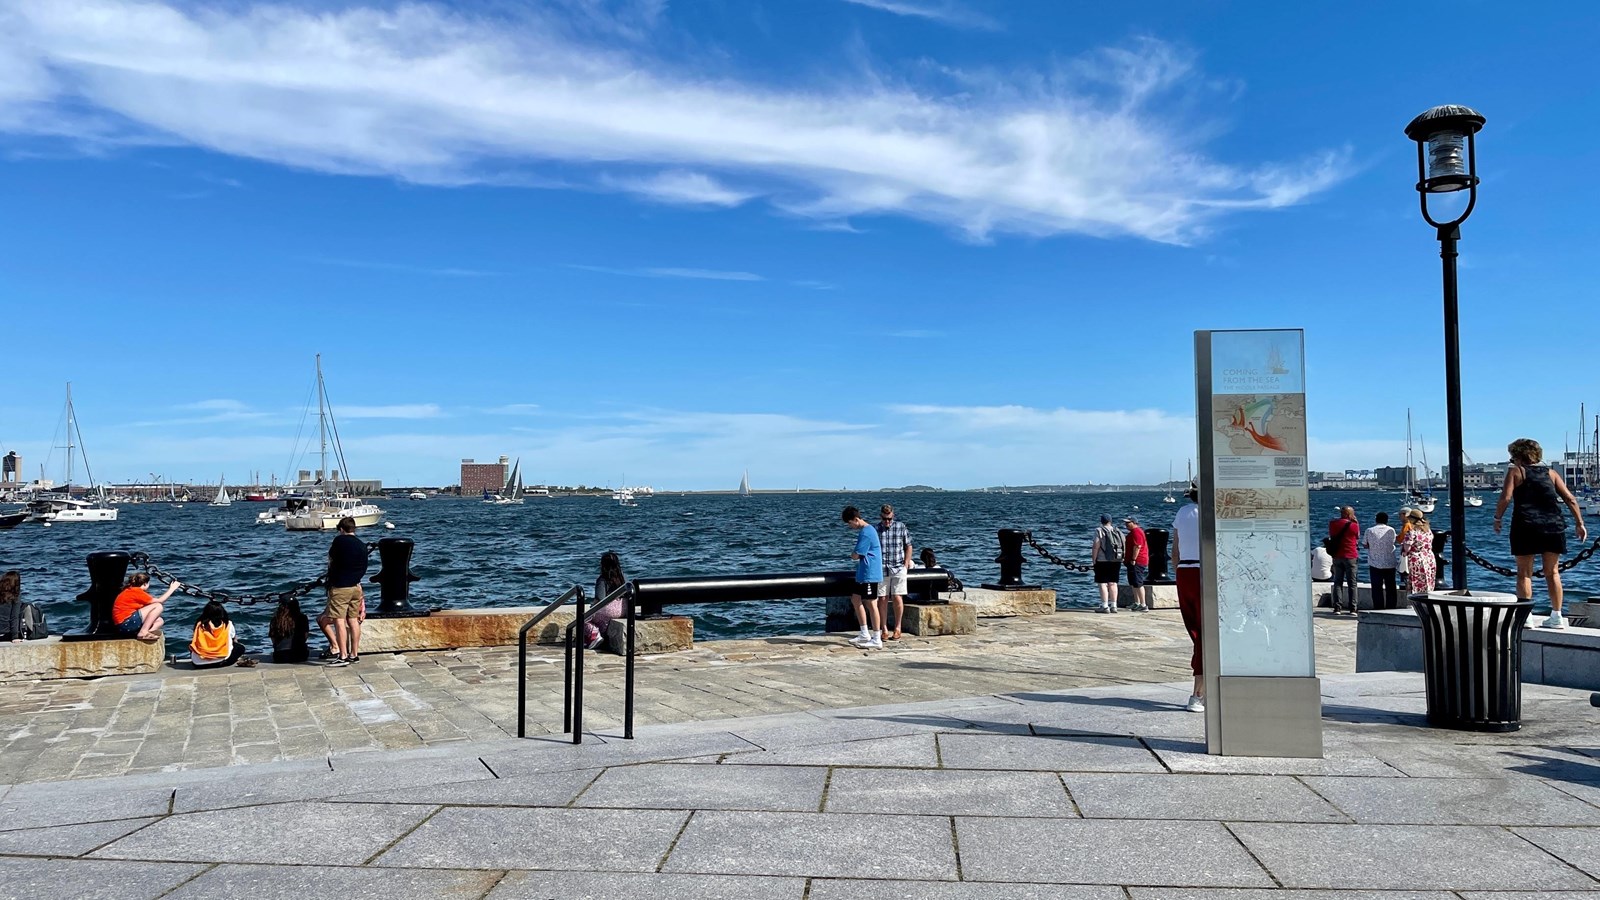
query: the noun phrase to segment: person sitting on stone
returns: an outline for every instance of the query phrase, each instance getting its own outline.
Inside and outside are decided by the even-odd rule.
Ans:
[[[934,551],[930,548],[925,547],[920,554],[921,567],[925,569],[931,569],[939,567]],[[947,581],[944,592],[949,593],[964,592],[964,586],[960,580],[952,573],[947,573]]]
[[[137,572],[128,577],[125,588],[115,598],[112,609],[112,620],[119,633],[150,642],[157,640],[164,622],[162,615],[165,603],[181,586],[179,582],[174,581],[160,598],[153,598],[146,588],[150,580],[149,574]]]
[[[225,606],[219,601],[211,600],[203,609],[195,625],[190,645],[192,665],[196,668],[218,668],[239,664],[247,667],[256,665],[254,659],[242,659],[246,649],[236,638],[233,625]]]
[[[607,627],[611,621],[624,615],[623,598],[619,597],[594,612],[586,623],[584,644],[586,649],[598,649],[605,643]],[[599,602],[625,584],[627,580],[620,565],[620,558],[615,551],[607,551],[600,557],[599,574],[594,586],[595,601]]]
[[[281,602],[269,627],[268,635],[273,645],[272,663],[293,663],[306,662],[309,657],[308,639],[309,633],[309,622],[297,599],[286,599]]]

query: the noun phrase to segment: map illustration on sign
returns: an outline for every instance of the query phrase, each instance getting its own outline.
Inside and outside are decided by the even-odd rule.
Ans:
[[[1216,517],[1218,521],[1266,519],[1283,522],[1285,527],[1305,528],[1307,523],[1308,505],[1304,489],[1280,488],[1218,488],[1215,494]]]
[[[1241,531],[1219,528],[1216,537],[1219,633],[1224,675],[1312,675],[1307,669],[1312,642],[1306,562],[1309,552],[1309,537],[1304,530]]]
[[[1298,456],[1306,455],[1306,419],[1303,394],[1227,394],[1213,396],[1215,444],[1218,455],[1242,456],[1280,454]]]

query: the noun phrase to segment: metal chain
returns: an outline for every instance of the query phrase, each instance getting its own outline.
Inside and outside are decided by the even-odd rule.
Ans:
[[[223,590],[208,590],[195,587],[173,576],[151,560],[148,554],[136,551],[130,555],[132,567],[144,572],[153,580],[169,585],[177,585],[177,593],[203,600],[237,604],[246,607],[261,603],[279,603],[304,597],[316,589],[326,584],[326,573],[285,590],[274,592],[236,594]],[[377,543],[368,542],[366,546],[369,557],[377,548]]]
[[[1558,571],[1565,572],[1587,561],[1600,549],[1600,536],[1595,541],[1571,558],[1559,564]],[[1505,577],[1515,577],[1517,573],[1514,569],[1492,563],[1469,548],[1463,548],[1468,558],[1482,567]],[[1545,573],[1542,567],[1535,570],[1532,574],[1534,578],[1545,578]]]
[[[1064,559],[1052,553],[1035,540],[1031,531],[1024,533],[1028,544],[1037,552],[1040,557],[1053,564],[1071,571],[1082,572],[1093,572],[1093,565],[1080,563]]]

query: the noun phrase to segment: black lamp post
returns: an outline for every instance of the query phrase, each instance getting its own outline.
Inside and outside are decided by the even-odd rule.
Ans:
[[[1437,229],[1443,268],[1444,325],[1450,477],[1451,530],[1455,545],[1452,551],[1452,581],[1455,592],[1467,594],[1466,515],[1463,462],[1457,284],[1459,226],[1474,210],[1478,183],[1475,165],[1475,135],[1487,121],[1480,113],[1466,106],[1442,105],[1418,115],[1405,129],[1407,137],[1417,143],[1418,185],[1423,219]],[[1467,202],[1458,215],[1446,221],[1437,221],[1428,206],[1428,195],[1468,190]]]

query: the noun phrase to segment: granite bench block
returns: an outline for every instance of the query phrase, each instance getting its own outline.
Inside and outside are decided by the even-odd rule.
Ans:
[[[1053,614],[1057,608],[1057,593],[1053,590],[1005,591],[983,588],[969,588],[963,592],[962,600],[975,608],[977,617],[1041,616]]]
[[[919,636],[971,634],[976,633],[976,610],[971,604],[957,601],[941,604],[922,604],[907,601],[904,605],[903,632]]]
[[[635,620],[635,655],[675,652],[692,649],[694,642],[694,619],[687,616],[666,616]],[[626,620],[618,619],[609,623],[606,634],[607,646],[613,653],[625,653],[626,641]]]
[[[427,616],[392,618],[369,618],[363,623],[360,650],[371,653],[517,645],[519,628],[544,607],[527,606],[486,609],[444,609]],[[553,613],[528,634],[530,643],[559,644],[574,615],[574,610],[563,608]]]
[[[150,674],[158,671],[164,663],[164,642],[158,641],[148,642],[130,639],[63,641],[58,634],[42,640],[0,643],[0,683],[20,681],[100,677],[111,675]]]

